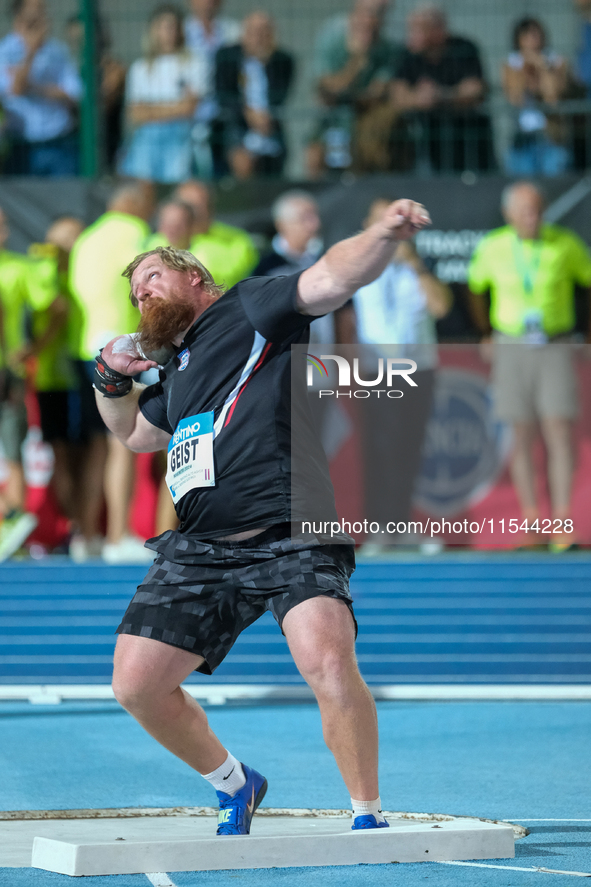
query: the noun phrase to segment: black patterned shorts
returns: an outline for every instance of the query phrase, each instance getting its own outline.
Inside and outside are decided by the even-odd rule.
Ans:
[[[355,567],[353,545],[320,544],[318,538],[292,538],[290,524],[279,524],[251,539],[231,543],[192,539],[176,531],[168,531],[146,545],[158,552],[158,556],[130,603],[117,632],[154,639],[202,656],[205,660],[197,670],[209,675],[220,665],[243,630],[269,610],[280,626],[288,611],[305,600],[320,596],[342,599],[348,606],[357,630],[349,587],[349,578]]]

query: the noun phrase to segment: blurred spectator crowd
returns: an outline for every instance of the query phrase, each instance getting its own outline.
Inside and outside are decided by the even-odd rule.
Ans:
[[[260,256],[247,232],[215,220],[210,190],[204,182],[187,180],[156,208],[152,184],[136,181],[120,184],[111,195],[106,212],[87,228],[77,217],[62,216],[51,223],[44,243],[32,244],[26,256],[4,248],[10,232],[5,215],[0,209],[0,441],[7,474],[0,486],[0,561],[26,539],[38,521],[27,509],[23,449],[28,426],[40,427],[43,440],[54,450],[51,492],[57,513],[67,519],[67,538],[62,539],[77,562],[101,555],[109,563],[149,560],[149,554],[130,528],[130,506],[134,488],[135,456],[106,431],[96,407],[92,379],[96,353],[114,336],[135,331],[141,315],[131,303],[123,270],[138,253],[162,244],[193,251],[226,288],[251,274]],[[153,523],[157,533],[176,525],[175,508],[163,483]],[[156,456],[151,471],[162,480],[166,461]],[[157,381],[157,376],[141,380],[149,384]]]
[[[104,213],[91,226],[69,214],[53,220],[42,243],[32,244],[27,256],[7,251],[8,221],[0,208],[0,442],[7,474],[0,479],[0,561],[31,535],[40,517],[28,505],[22,454],[28,427],[37,426],[52,451],[51,497],[64,528],[57,547],[79,562],[101,556],[108,564],[152,560],[129,521],[139,459],[108,433],[98,413],[91,382],[95,355],[112,337],[136,330],[140,315],[130,301],[122,270],[138,253],[164,244],[194,252],[219,284],[230,287],[249,275],[282,275],[308,269],[323,253],[320,217],[314,197],[302,190],[284,192],[271,207],[276,236],[262,257],[247,232],[217,220],[209,182],[228,176],[241,181],[260,175],[281,176],[287,159],[284,107],[299,71],[292,54],[279,45],[272,16],[255,9],[241,23],[222,15],[221,0],[190,0],[189,12],[169,2],[154,9],[147,22],[143,56],[127,68],[112,55],[106,24],[95,21],[103,167],[120,178]],[[512,110],[513,130],[504,157],[495,156],[493,117],[478,45],[450,31],[445,15],[437,5],[418,4],[408,17],[405,38],[397,45],[384,37],[389,0],[356,0],[349,12],[327,19],[317,34],[314,75],[317,103],[306,141],[306,166],[310,180],[341,172],[413,171],[418,172],[505,171],[519,179],[585,168],[591,144],[591,111],[565,109],[565,101],[591,98],[591,0],[575,0],[583,22],[580,52],[571,63],[551,49],[543,23],[532,16],[515,22],[501,75],[504,97]],[[578,406],[570,351],[563,349],[574,329],[574,287],[591,288],[591,261],[586,247],[574,235],[543,223],[543,196],[534,186],[521,184],[504,193],[502,209],[507,225],[483,239],[470,263],[469,282],[474,326],[493,350],[493,386],[497,415],[513,429],[512,478],[523,515],[533,524],[539,515],[532,451],[538,425],[549,457],[548,479],[554,518],[564,521],[569,513],[574,468],[572,429]],[[311,324],[311,344],[358,344],[369,350],[386,342],[415,362],[422,382],[385,435],[367,433],[362,443],[367,499],[379,519],[408,520],[424,437],[432,407],[437,367],[436,323],[451,311],[452,293],[410,243],[398,245],[385,272],[340,310]],[[84,25],[78,15],[69,20],[64,42],[52,36],[46,0],[11,0],[12,31],[0,41],[0,163],[4,175],[75,176],[79,171]],[[156,453],[149,466],[158,491],[152,524],[156,534],[177,525],[164,477],[166,458]],[[385,194],[367,208],[366,225],[378,220],[393,195]],[[360,406],[368,433],[383,421],[370,401]],[[500,359],[502,345],[525,344],[518,365]],[[154,185],[168,185],[169,196],[157,206]],[[569,549],[573,538],[556,538],[555,544]],[[393,458],[398,472],[386,471]]]
[[[0,209],[0,441],[6,474],[0,481],[0,561],[18,549],[44,517],[28,504],[22,451],[29,426],[39,427],[44,441],[53,450],[51,488],[54,521],[62,520],[55,546],[78,562],[101,556],[108,563],[141,562],[152,558],[131,526],[131,506],[140,458],[108,433],[97,410],[92,382],[96,354],[115,336],[134,332],[141,316],[131,301],[123,270],[137,254],[161,245],[192,251],[208,269],[216,282],[229,288],[247,276],[282,276],[307,269],[323,254],[319,208],[312,194],[296,189],[282,193],[271,207],[275,236],[261,257],[247,232],[217,220],[210,187],[202,180],[186,179],[157,207],[152,183],[133,180],[117,185],[103,214],[87,228],[80,219],[65,215],[52,221],[43,243],[32,244],[26,256],[5,249],[9,231],[6,217]],[[468,276],[476,328],[492,353],[492,390],[495,414],[513,429],[512,480],[523,515],[532,524],[540,518],[533,451],[539,425],[548,455],[548,478],[553,518],[562,523],[569,518],[575,463],[572,430],[579,408],[571,344],[576,325],[574,306],[575,286],[591,292],[591,257],[585,244],[571,231],[543,221],[544,199],[534,184],[518,181],[504,189],[501,208],[507,224],[481,239],[472,257]],[[387,418],[379,400],[360,401],[366,503],[377,522],[410,520],[414,485],[420,469],[422,446],[433,405],[438,360],[436,323],[451,310],[453,295],[410,241],[392,245],[392,258],[382,274],[337,311],[311,323],[311,346],[356,344],[362,349],[361,368],[365,379],[370,377],[377,353],[415,361],[418,383]],[[146,526],[156,535],[178,524],[165,480],[165,454],[149,455],[152,485],[157,491]],[[384,194],[367,206],[366,226],[379,221],[393,197]],[[571,533],[557,533],[552,543],[561,551],[579,543]],[[385,543],[381,532],[366,541],[366,554]],[[158,370],[151,370],[139,379],[147,385],[158,381]],[[316,416],[322,436],[335,419]]]
[[[496,123],[478,45],[450,30],[445,14],[436,4],[418,4],[410,14],[398,43],[385,38],[385,20],[391,0],[356,0],[350,12],[327,19],[318,30],[314,55],[316,106],[300,124],[307,130],[306,165],[310,179],[336,171],[486,171],[501,168],[514,175],[553,175],[588,165],[591,116],[579,107],[565,109],[564,102],[587,98],[591,89],[591,0],[574,0],[583,22],[577,58],[568,61],[553,51],[543,22],[531,16],[507,25],[512,30],[501,72],[502,88],[513,122],[513,132],[504,157],[495,156],[493,132]],[[189,0],[189,9],[168,2],[154,8],[146,24],[143,55],[127,68],[112,55],[107,24],[97,18],[95,29],[103,170],[161,183],[177,183],[195,175],[207,179],[231,176],[242,181],[254,175],[281,175],[286,161],[285,105],[297,77],[308,77],[290,51],[280,43],[272,15],[255,9],[240,22],[222,15],[222,0]],[[52,36],[46,0],[11,0],[12,31],[0,41],[0,88],[3,170],[7,174],[72,175],[78,171],[80,109],[84,91],[81,75],[85,38],[83,22],[77,15],[69,19],[64,41]]]

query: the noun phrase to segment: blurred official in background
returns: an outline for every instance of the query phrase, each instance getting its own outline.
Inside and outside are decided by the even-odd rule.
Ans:
[[[407,522],[411,517],[413,489],[420,468],[423,442],[432,406],[437,362],[437,340],[435,320],[447,315],[452,303],[452,295],[448,286],[437,279],[418,255],[412,241],[405,241],[393,246],[392,260],[376,280],[357,291],[353,298],[357,342],[364,347],[361,362],[366,378],[374,378],[378,357],[395,357],[413,359],[418,367],[412,378],[418,387],[406,389],[402,398],[395,400],[369,398],[356,400],[361,418],[364,469],[366,518],[384,527],[389,522]],[[362,547],[365,555],[382,553],[384,541],[419,545],[422,539],[404,534],[393,537],[379,532]],[[371,204],[365,224],[366,228],[380,221],[390,205],[389,199],[379,198]]]
[[[24,256],[6,250],[4,246],[10,235],[4,212],[0,208],[0,438],[6,462],[8,475],[5,486],[0,493],[0,560],[7,558],[21,546],[37,524],[37,517],[25,511],[25,480],[22,462],[22,450],[27,432],[27,412],[25,404],[25,370],[20,356],[27,345],[26,332],[26,319],[32,307],[27,262]],[[45,301],[37,301],[37,308],[48,308],[55,294],[52,290],[41,294]]]
[[[33,368],[32,382],[36,393],[43,439],[53,450],[54,462],[51,483],[61,512],[72,521],[74,534],[79,532],[81,514],[92,500],[85,480],[77,476],[77,445],[87,440],[81,416],[76,369],[73,358],[79,338],[81,316],[68,288],[69,255],[76,240],[84,230],[84,223],[78,218],[65,216],[57,219],[49,226],[44,244],[32,244],[29,250],[29,277],[37,290],[50,292],[52,300],[46,309],[33,311],[29,319],[30,341],[22,353],[23,360],[31,360]]]
[[[190,205],[177,199],[171,199],[162,203],[158,209],[156,225],[156,231],[148,241],[148,248],[153,248],[158,245],[169,246],[179,249],[190,249],[194,219],[194,212]]]
[[[475,317],[483,334],[493,336],[493,388],[496,414],[513,427],[514,441],[511,469],[513,480],[524,518],[531,524],[543,518],[538,505],[533,450],[538,423],[546,446],[548,482],[553,518],[561,522],[572,517],[570,505],[574,460],[572,441],[572,425],[579,409],[571,343],[575,324],[574,287],[591,287],[591,259],[587,247],[577,235],[561,227],[543,223],[544,199],[537,187],[526,181],[507,186],[503,193],[502,210],[508,224],[489,233],[478,245],[469,268],[468,283],[474,297]],[[576,542],[573,533],[557,532],[551,541],[558,550]],[[532,544],[548,541],[548,537],[534,533],[524,535],[523,541]],[[488,293],[490,297],[490,309],[484,297]]]
[[[153,211],[153,191],[147,184],[123,184],[112,195],[106,213],[87,229],[76,242],[70,259],[70,287],[82,314],[79,358],[83,363],[83,385],[88,397],[94,400],[91,382],[95,354],[113,335],[136,328],[139,321],[139,311],[129,302],[127,285],[121,275],[128,262],[143,248],[150,233],[148,223]],[[104,489],[107,506],[107,539],[102,551],[103,558],[112,563],[147,560],[142,541],[132,536],[129,529],[129,508],[133,491],[134,457],[113,435],[106,436],[106,429],[95,406],[92,412],[89,405],[88,423],[93,435],[94,465],[98,477],[104,477]],[[80,560],[100,554],[101,544],[97,511],[95,527],[86,527],[76,558]]]
[[[229,288],[251,274],[258,260],[258,252],[249,234],[240,228],[226,224],[214,218],[213,195],[206,183],[196,180],[188,180],[177,187],[174,193],[174,197],[192,207],[194,216],[190,250],[210,271],[215,281]]]
[[[307,269],[317,261],[324,249],[321,233],[321,222],[317,204],[312,195],[305,191],[294,189],[283,194],[275,201],[271,210],[274,224],[277,232],[271,243],[272,250],[263,257],[253,272],[253,276],[283,276]],[[337,342],[334,312],[316,319],[310,325],[310,345]]]

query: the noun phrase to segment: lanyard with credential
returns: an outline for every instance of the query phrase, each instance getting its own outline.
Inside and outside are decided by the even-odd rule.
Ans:
[[[530,263],[526,262],[522,242],[516,234],[513,244],[514,258],[518,273],[521,279],[525,294],[530,299],[533,293],[535,279],[539,269],[543,247],[543,243],[540,239],[534,241],[532,261]]]

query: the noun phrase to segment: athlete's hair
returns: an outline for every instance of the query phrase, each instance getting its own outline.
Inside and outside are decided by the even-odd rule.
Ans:
[[[135,270],[145,259],[151,256],[158,256],[165,266],[174,270],[186,273],[195,272],[200,276],[202,289],[213,299],[219,298],[224,293],[224,287],[215,283],[211,274],[205,267],[191,252],[171,247],[160,246],[140,254],[127,266],[121,275],[130,281]],[[133,305],[137,307],[137,300],[130,291],[130,298]]]

